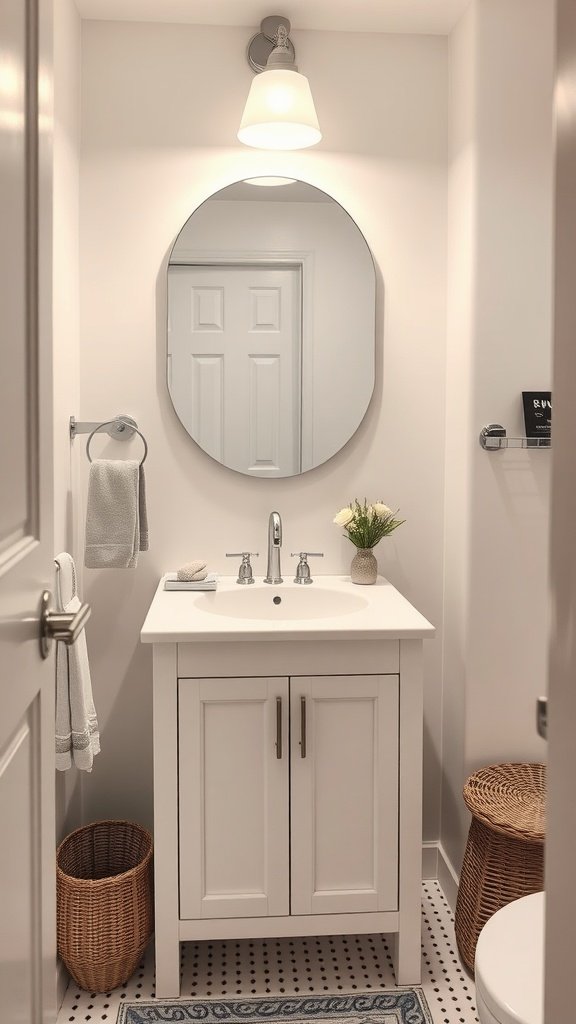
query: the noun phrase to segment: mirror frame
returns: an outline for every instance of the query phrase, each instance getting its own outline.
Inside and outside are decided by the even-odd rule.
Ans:
[[[374,257],[365,236],[354,219],[336,198],[327,191],[302,179],[288,179],[289,183],[303,185],[327,197],[327,201],[338,208],[355,231],[362,242],[370,261],[371,277],[370,281],[371,293],[370,327],[371,339],[370,357],[371,375],[369,392],[362,401],[362,407],[353,428],[346,438],[331,452],[312,464],[303,466],[294,473],[266,473],[241,469],[227,464],[209,451],[195,438],[184,422],[175,404],[170,381],[169,312],[168,278],[171,267],[186,265],[210,267],[226,266],[236,261],[247,266],[254,266],[272,263],[279,266],[292,266],[296,264],[302,268],[301,279],[302,343],[306,336],[313,336],[311,315],[313,288],[312,275],[304,272],[307,264],[313,264],[314,256],[310,249],[279,250],[261,249],[231,250],[224,257],[221,250],[200,248],[189,251],[191,259],[185,260],[173,259],[182,235],[192,219],[207,203],[213,202],[216,196],[235,186],[253,183],[254,179],[239,179],[231,182],[209,195],[196,206],[178,232],[170,248],[167,263],[166,377],[167,389],[176,416],[190,438],[202,451],[221,466],[243,476],[274,479],[287,479],[304,474],[325,464],[346,446],[358,430],[366,415],[374,395],[376,380],[376,315],[377,269]],[[300,401],[300,414],[305,420],[306,395],[303,384]],[[301,358],[302,362],[301,381],[305,380],[304,366],[305,350],[302,344]]]

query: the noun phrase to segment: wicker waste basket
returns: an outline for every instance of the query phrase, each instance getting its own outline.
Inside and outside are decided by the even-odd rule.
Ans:
[[[491,916],[508,903],[544,888],[543,864],[545,821],[546,768],[543,764],[505,763],[486,767],[471,775],[464,786],[463,797],[472,817],[462,869],[455,913],[455,932],[459,951],[466,966],[473,972],[477,940],[481,930]]]
[[[126,981],[134,971],[153,931],[152,874],[152,835],[141,826],[127,821],[110,820],[96,822],[72,832],[59,846],[57,852],[57,929],[58,951],[73,978],[81,988],[94,992],[107,992]]]

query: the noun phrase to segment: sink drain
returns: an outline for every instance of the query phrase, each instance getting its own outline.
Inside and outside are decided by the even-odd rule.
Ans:
[[[279,596],[274,596],[273,598],[273,602],[276,606],[277,605],[281,604],[282,598]]]

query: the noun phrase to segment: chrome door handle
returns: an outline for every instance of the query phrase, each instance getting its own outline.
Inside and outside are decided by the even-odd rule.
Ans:
[[[282,759],[283,754],[282,747],[282,698],[277,696],[276,701],[276,755],[277,759]]]
[[[59,640],[69,645],[75,641],[91,615],[91,608],[89,604],[84,604],[75,612],[68,613],[54,611],[51,607],[52,596],[49,591],[44,591],[41,600],[40,627],[40,648],[42,657],[47,659],[53,640]]]

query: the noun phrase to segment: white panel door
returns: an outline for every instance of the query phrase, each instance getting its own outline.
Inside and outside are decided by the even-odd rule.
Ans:
[[[0,339],[0,809],[0,1024],[37,1024],[55,1020],[55,1007],[54,720],[55,669],[53,656],[43,662],[39,648],[39,613],[41,593],[54,581],[52,535],[51,290],[51,213],[50,110],[45,105],[50,95],[50,61],[51,4],[42,0],[2,0],[0,7]]]
[[[179,733],[180,917],[186,919],[276,916],[289,914],[289,815],[288,680],[284,678],[258,678],[254,679],[180,679],[179,684]]]
[[[301,341],[300,269],[295,267],[229,266],[170,266],[168,276],[170,320],[168,334],[169,388],[173,403],[188,432],[207,453],[230,468],[263,476],[284,476],[299,472],[301,439],[300,410]]]
[[[292,748],[291,803],[291,914],[305,914],[388,911],[398,908],[397,878],[398,854],[398,737],[399,681],[397,676],[301,677],[291,679],[291,744]]]

